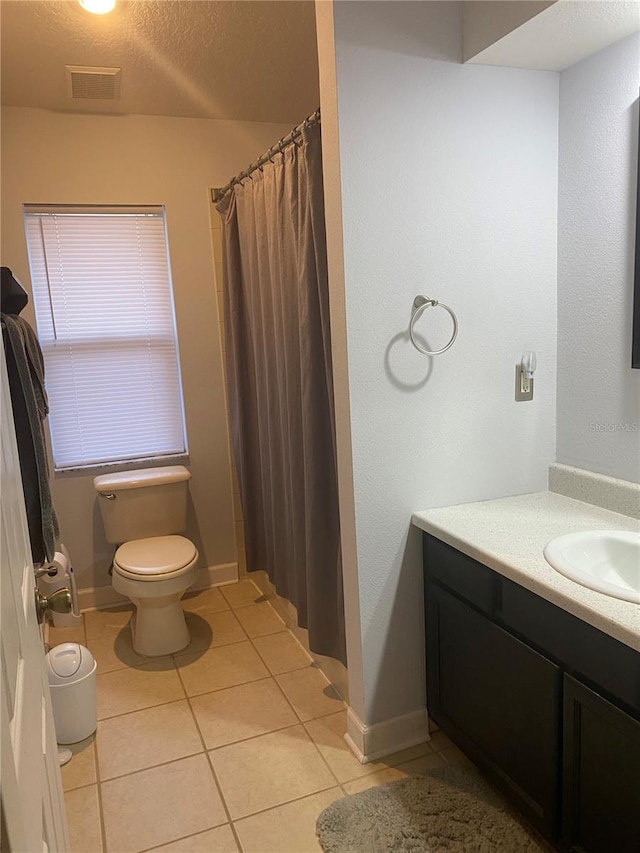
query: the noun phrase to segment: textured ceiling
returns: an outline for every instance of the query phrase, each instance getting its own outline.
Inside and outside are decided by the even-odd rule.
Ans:
[[[640,30],[640,3],[622,0],[559,0],[480,52],[469,61],[473,63],[561,71],[615,42]]]
[[[250,0],[119,0],[114,12],[102,17],[87,13],[73,0],[1,0],[2,104],[56,110],[116,114],[131,113],[297,123],[318,107],[319,97],[314,1]],[[121,67],[121,99],[116,102],[71,100],[66,94],[65,68],[65,64]]]

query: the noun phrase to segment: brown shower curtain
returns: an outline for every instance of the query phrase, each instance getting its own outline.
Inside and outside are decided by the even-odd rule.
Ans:
[[[300,626],[308,628],[311,650],[346,662],[337,485],[320,126],[316,123],[304,127],[299,138],[240,183],[235,183],[216,206],[222,217],[225,321],[227,349],[226,363],[232,438],[244,517],[248,570],[265,570],[278,592],[296,606]]]

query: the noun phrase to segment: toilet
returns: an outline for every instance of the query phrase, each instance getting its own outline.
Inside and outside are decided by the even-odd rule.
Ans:
[[[186,528],[187,491],[191,473],[184,466],[167,466],[122,472],[98,476],[94,479],[107,541],[118,545],[113,562],[112,580],[114,589],[129,598],[136,608],[131,624],[134,651],[152,657],[180,651],[190,643],[190,636],[180,601],[185,591],[196,581],[198,552],[192,541],[179,534]]]

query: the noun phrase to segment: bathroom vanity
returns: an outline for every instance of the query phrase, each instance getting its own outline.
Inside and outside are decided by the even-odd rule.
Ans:
[[[613,599],[582,587],[556,573],[542,558],[543,544],[561,531],[592,527],[635,530],[639,525],[632,519],[550,493],[537,494],[434,510],[414,515],[413,522],[423,530],[426,624],[427,700],[429,716],[505,792],[520,811],[559,850],[593,853],[638,853],[640,849],[640,605]]]

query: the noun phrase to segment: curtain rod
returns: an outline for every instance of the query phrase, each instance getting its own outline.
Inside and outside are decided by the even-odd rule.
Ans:
[[[320,109],[318,109],[297,126],[288,134],[283,137],[273,146],[264,153],[258,160],[251,164],[243,171],[229,181],[223,188],[211,188],[211,198],[213,203],[220,201],[224,196],[235,184],[240,183],[257,169],[261,169],[268,161],[272,161],[274,154],[282,153],[284,148],[294,142],[301,134],[303,129],[312,125],[320,121]]]

